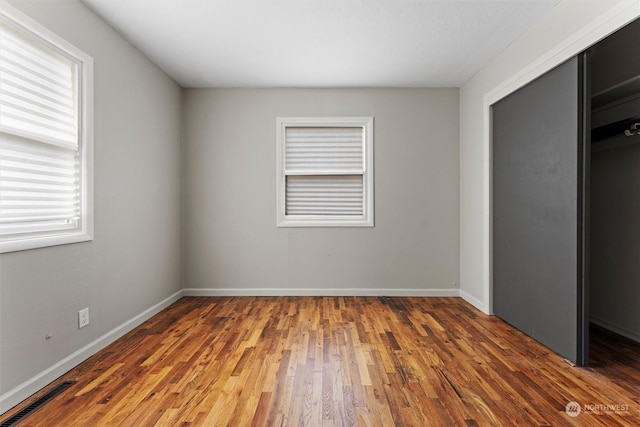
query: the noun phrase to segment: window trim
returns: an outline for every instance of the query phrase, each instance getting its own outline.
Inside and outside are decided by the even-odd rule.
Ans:
[[[40,234],[21,236],[0,240],[0,253],[4,253],[46,247],[93,240],[94,226],[93,195],[93,58],[9,4],[5,0],[0,0],[0,19],[7,25],[28,37],[44,44],[77,62],[78,70],[78,99],[80,104],[79,111],[78,149],[80,160],[80,203],[81,213],[80,226],[71,231],[63,230],[47,232]]]
[[[276,211],[277,227],[374,227],[374,168],[373,143],[374,117],[279,117],[275,120],[277,125],[276,136],[276,151],[277,155],[276,170],[276,188],[277,192],[276,203]],[[362,127],[364,131],[363,187],[363,215],[354,216],[350,215],[286,215],[286,202],[285,137],[285,131],[287,127]],[[329,171],[326,175],[340,175],[339,171],[334,174]]]

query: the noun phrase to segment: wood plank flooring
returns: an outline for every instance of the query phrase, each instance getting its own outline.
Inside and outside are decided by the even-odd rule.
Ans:
[[[64,380],[74,379],[78,382],[22,422],[19,426],[421,426],[640,426],[640,345],[595,329],[591,368],[569,366],[562,358],[495,317],[484,315],[459,298],[293,297],[250,297],[206,298],[184,298],[57,380],[51,387]],[[582,412],[571,418],[564,409],[572,401],[580,403]],[[4,420],[33,399],[29,399],[0,418]]]

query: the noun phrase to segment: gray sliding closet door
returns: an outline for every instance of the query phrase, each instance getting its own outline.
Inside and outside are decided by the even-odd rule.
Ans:
[[[585,283],[584,271],[585,175],[586,154],[583,149],[587,137],[583,130],[588,117],[585,113],[583,59],[573,58],[495,104],[493,110],[493,307],[495,314],[569,360],[580,365],[586,364],[586,343],[585,310],[582,300]]]

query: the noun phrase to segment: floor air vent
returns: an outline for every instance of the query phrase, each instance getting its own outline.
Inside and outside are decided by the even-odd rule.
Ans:
[[[64,381],[36,400],[12,416],[1,423],[0,427],[11,427],[16,425],[34,412],[41,408],[41,407],[75,383],[75,381]]]

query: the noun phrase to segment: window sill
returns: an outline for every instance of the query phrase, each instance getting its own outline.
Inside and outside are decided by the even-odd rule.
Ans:
[[[374,227],[374,223],[373,218],[367,218],[359,217],[355,218],[343,217],[329,218],[331,219],[314,217],[309,218],[293,217],[280,218],[277,224],[277,228],[298,227],[334,227],[338,228],[353,227]]]
[[[90,234],[85,232],[75,232],[62,235],[41,236],[30,238],[23,238],[12,240],[0,241],[0,253],[7,253],[40,248],[62,245],[81,242],[92,241],[94,237]]]

